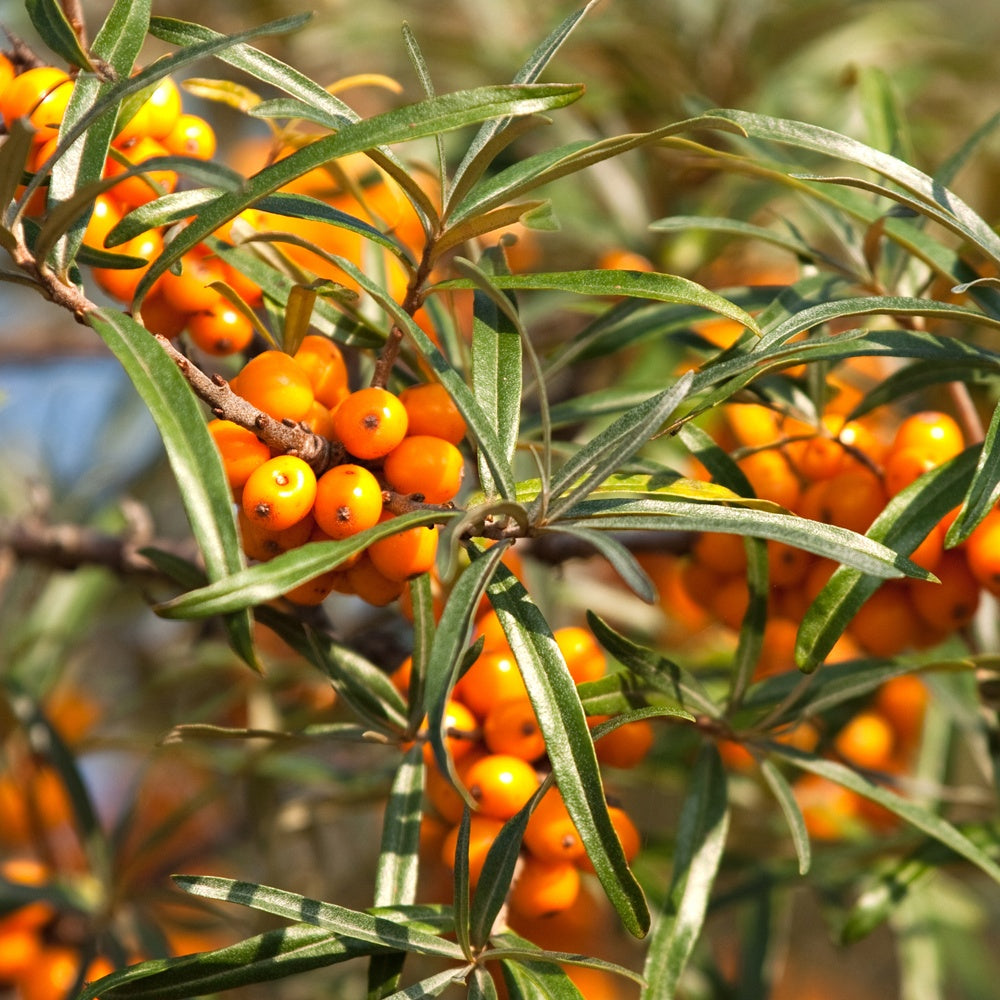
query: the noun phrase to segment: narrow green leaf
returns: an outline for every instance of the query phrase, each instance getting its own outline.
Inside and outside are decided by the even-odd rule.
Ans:
[[[517,445],[521,407],[522,373],[522,344],[521,333],[515,320],[510,314],[517,309],[512,300],[507,308],[501,308],[496,296],[504,294],[489,287],[490,277],[485,271],[470,264],[475,273],[475,280],[482,285],[474,292],[472,352],[472,390],[486,418],[496,429],[500,453],[491,457],[481,448],[478,456],[480,481],[487,496],[500,489],[491,472],[493,465],[510,466]],[[497,256],[484,258],[481,263],[495,271],[503,270],[502,258]]]
[[[148,960],[90,983],[80,995],[80,1000],[112,995],[122,1000],[178,1000],[212,994],[233,988],[268,982],[332,965],[381,950],[376,946],[362,942],[341,940],[323,928],[301,923],[266,932],[221,949],[170,959]]]
[[[516,658],[546,744],[556,782],[602,884],[628,931],[640,937],[648,930],[649,913],[643,893],[630,870],[608,814],[601,777],[589,731],[576,688],[547,622],[515,575],[500,564],[487,592]]]
[[[657,599],[657,591],[653,583],[632,552],[624,545],[611,535],[575,527],[567,527],[559,525],[539,531],[537,537],[548,535],[563,535],[574,538],[591,546],[603,557],[617,573],[624,583],[642,600],[649,604],[654,604]]]
[[[672,880],[667,900],[654,926],[644,971],[646,983],[642,996],[647,1000],[671,1000],[702,928],[712,888],[722,859],[729,823],[726,775],[714,743],[705,743],[694,767],[678,825]]]
[[[612,721],[617,723],[619,718],[628,721],[632,718],[647,717],[670,717],[694,722],[696,717],[679,705],[677,699],[668,695],[658,687],[627,669],[615,671],[597,680],[578,685],[581,702],[587,716],[604,715],[617,717],[602,725],[611,726]],[[597,732],[596,726],[592,734]]]
[[[445,989],[454,984],[464,982],[474,966],[468,965],[462,967],[449,969],[430,976],[417,983],[390,995],[386,1000],[420,1000],[439,996]]]
[[[471,959],[472,953],[470,926],[471,880],[469,864],[471,821],[471,811],[467,803],[463,810],[456,839],[453,875],[453,904],[456,939],[466,957]]]
[[[777,540],[837,561],[878,577],[895,578],[906,575],[921,579],[930,578],[929,573],[875,538],[791,514],[776,514],[769,511],[725,506],[717,504],[647,499],[634,501],[628,499],[585,500],[568,511],[561,524],[601,530],[671,530],[716,531]]]
[[[950,823],[912,800],[901,796],[885,787],[872,783],[852,769],[836,761],[804,753],[784,744],[776,744],[773,751],[798,768],[827,778],[879,804],[909,824],[950,849],[986,874],[995,882],[1000,882],[1000,867],[983,848],[976,844]]]
[[[267,562],[234,572],[208,585],[158,605],[156,611],[166,618],[201,618],[240,610],[270,601],[320,574],[336,567],[373,542],[417,525],[430,525],[455,516],[455,511],[416,511],[401,515],[342,541],[334,542],[313,542],[282,554]]]
[[[415,903],[416,899],[419,837],[422,814],[423,768],[422,747],[414,743],[401,762],[394,780],[384,814],[381,847],[375,882],[374,905],[381,906]]]
[[[458,945],[428,931],[412,928],[390,917],[352,910],[330,903],[321,902],[293,893],[267,886],[218,877],[177,875],[172,878],[181,889],[198,897],[233,903],[294,921],[325,928],[347,941],[357,941],[392,949],[462,960],[462,952]]]
[[[685,233],[695,229],[721,233],[760,241],[789,251],[801,258],[817,258],[821,255],[815,248],[779,231],[733,219],[718,217],[676,215],[654,221],[648,227],[651,231],[667,233],[680,232]]]
[[[721,718],[722,708],[713,701],[697,678],[656,651],[638,644],[617,632],[593,612],[587,611],[588,623],[598,641],[616,659],[656,689],[665,693],[683,708],[714,718]]]
[[[945,546],[952,547],[966,540],[977,525],[995,505],[1000,495],[1000,448],[997,444],[1000,433],[1000,405],[994,409],[969,487],[958,515],[948,529],[945,539]]]
[[[81,45],[79,37],[58,0],[25,0],[25,8],[33,25],[41,38],[52,51],[70,65],[94,72],[95,68],[89,56]]]
[[[923,856],[930,853],[925,849],[912,853],[905,858],[892,864],[888,870],[879,873],[876,882],[860,894],[841,928],[840,939],[844,944],[851,944],[861,940],[887,921],[908,896],[912,889],[928,879],[935,871],[935,865]]]
[[[474,971],[472,980],[469,986],[468,1000],[498,1000],[497,988],[491,975],[483,966],[477,965]]]
[[[799,875],[805,875],[811,866],[811,845],[805,822],[788,780],[770,759],[760,761],[761,772],[779,805],[789,829],[798,860]]]
[[[424,714],[424,694],[427,672],[436,626],[431,580],[431,574],[423,574],[408,583],[413,621],[413,638],[409,689],[407,695],[410,725],[414,730],[419,726]]]
[[[25,171],[28,157],[33,148],[34,129],[20,119],[15,119],[7,129],[4,143],[0,147],[0,204],[3,208],[6,226],[9,213],[8,208],[15,200],[15,196],[22,182],[22,176]],[[12,235],[6,229],[4,245],[12,246]]]
[[[525,960],[503,959],[501,963],[501,969],[506,987],[511,1000],[584,1000],[582,995],[563,970],[553,963],[536,960]]]
[[[524,833],[532,811],[551,782],[543,782],[540,788],[517,814],[506,822],[488,850],[476,888],[469,917],[469,940],[474,949],[481,949],[491,937],[496,921],[509,893],[521,850]]]
[[[488,149],[496,149],[494,140],[508,129],[510,122],[508,118],[484,123],[468,146],[462,160],[454,171],[451,192],[446,190],[445,205],[445,217],[453,205],[459,204],[463,196],[488,167],[491,160],[481,155]],[[574,29],[597,0],[591,0],[586,5],[564,19],[536,48],[514,77],[513,84],[531,83],[537,80],[544,69]]]
[[[152,336],[127,315],[110,310],[100,310],[88,315],[87,321],[119,361],[148,409],[159,430],[210,580],[219,581],[241,570],[245,565],[231,505],[230,491],[218,452],[208,431],[197,400],[178,368]],[[235,608],[225,621],[235,650],[251,665],[256,667],[249,613]]]
[[[737,321],[753,332],[759,332],[757,321],[746,312],[722,296],[690,280],[675,275],[621,270],[602,269],[587,271],[547,272],[493,276],[494,283],[499,289],[514,291],[525,290],[562,291],[590,296],[598,295],[611,297],[626,296],[657,301],[692,305]],[[442,283],[441,288],[468,287],[468,282],[460,278]]]
[[[540,498],[536,511],[550,522],[555,521],[580,498],[587,495],[593,487],[602,482],[642,447],[658,431],[687,395],[694,375],[690,372],[684,374],[670,387],[624,414],[592,439],[566,463],[554,472],[550,488],[553,498],[546,509],[542,508]]]

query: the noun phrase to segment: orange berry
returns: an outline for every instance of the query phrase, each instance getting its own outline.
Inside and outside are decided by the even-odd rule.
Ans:
[[[457,699],[451,697],[446,701],[443,718],[444,744],[450,757],[457,763],[477,748],[478,721],[469,709]],[[435,762],[432,746],[428,741],[423,748],[425,762],[429,766]]]
[[[911,601],[909,589],[903,581],[890,580],[883,583],[860,608],[848,627],[851,636],[871,655],[886,657],[894,656],[912,644],[914,637],[921,633],[921,621]]]
[[[652,747],[655,736],[651,723],[645,719],[639,719],[624,724],[600,738],[595,744],[596,756],[600,762],[619,769],[628,769],[637,766],[647,755]]]
[[[248,317],[220,297],[219,303],[210,309],[196,313],[189,318],[187,328],[192,341],[205,353],[215,356],[228,356],[245,350],[253,340],[254,326]]]
[[[2,106],[4,93],[16,75],[16,69],[10,58],[4,53],[0,52],[0,106]]]
[[[402,581],[392,580],[384,576],[374,565],[366,553],[345,571],[346,580],[351,592],[366,602],[375,606],[385,606],[398,598],[405,585]]]
[[[889,496],[894,496],[921,476],[935,467],[936,463],[919,447],[909,447],[891,451],[885,461],[883,469],[886,490]]]
[[[432,569],[437,552],[438,532],[433,526],[419,525],[401,531],[372,543],[367,550],[374,566],[388,579],[406,581]],[[383,514],[379,520],[391,520],[393,515]]]
[[[545,753],[546,746],[531,701],[525,697],[496,702],[483,719],[483,738],[491,752],[513,755],[528,761],[535,761]]]
[[[883,683],[876,692],[873,707],[889,721],[895,735],[896,741],[904,750],[915,746],[921,732],[929,698],[929,693],[926,685],[920,677],[914,674],[905,674],[891,678]]]
[[[96,282],[106,293],[123,303],[131,303],[137,287],[148,269],[148,264],[137,268],[93,268],[93,275]],[[115,247],[113,252],[132,257],[139,258],[148,262],[160,254],[164,246],[162,237],[157,230],[149,230]]]
[[[482,814],[503,820],[509,819],[523,807],[538,788],[539,780],[534,768],[525,760],[508,754],[488,754],[477,761],[465,772],[464,779],[471,796]]]
[[[22,978],[28,978],[36,966],[40,964],[42,949],[42,941],[36,929],[18,928],[0,929],[0,983],[7,984]]]
[[[362,466],[346,463],[331,468],[319,478],[315,503],[315,517],[320,528],[334,540],[341,540],[372,527],[379,522],[382,512],[382,490],[375,476]]]
[[[554,786],[547,790],[537,804],[528,821],[524,837],[524,845],[535,857],[545,861],[575,861],[584,855],[584,846],[568,812],[558,788]]]
[[[553,636],[565,660],[571,677],[578,684],[596,680],[605,675],[606,667],[606,659],[603,651],[590,631],[579,626],[568,626],[554,630]]]
[[[795,621],[777,616],[770,616],[765,625],[760,653],[754,676],[755,680],[792,670],[795,666],[795,658],[794,654],[798,629],[798,625]]]
[[[278,531],[291,527],[304,519],[312,509],[317,491],[316,477],[309,465],[299,457],[290,455],[280,455],[268,460],[251,473],[243,488],[242,500],[243,510],[250,521],[272,531]]]
[[[865,533],[885,506],[887,497],[879,477],[873,472],[865,468],[854,468],[827,480],[819,504],[819,520],[860,533]]]
[[[798,778],[792,786],[793,793],[800,809],[809,836],[823,840],[838,840],[858,828],[860,810],[859,797],[852,791],[820,775],[808,773]]]
[[[205,249],[189,251],[182,256],[180,262],[181,269],[179,273],[169,270],[163,274],[160,284],[163,296],[179,311],[191,313],[215,308],[222,299],[220,292],[208,286],[212,283],[223,280],[219,259],[210,255]]]
[[[115,137],[115,145],[123,146],[132,141],[147,137],[162,141],[174,128],[181,114],[182,102],[180,91],[171,77],[165,77],[157,83],[147,99],[140,105],[133,117],[122,126]]]
[[[329,338],[314,334],[310,334],[305,336],[293,356],[295,360],[306,372],[310,380],[315,398],[332,411],[349,394],[347,369],[340,347]]]
[[[851,718],[838,733],[834,741],[834,746],[838,754],[848,763],[858,768],[876,769],[882,766],[891,758],[894,747],[894,736],[890,723],[879,713],[872,711],[863,711]]]
[[[718,620],[728,627],[735,630],[740,628],[749,604],[749,591],[746,578],[741,575],[734,575],[721,580],[717,589],[711,599],[711,609]]]
[[[43,143],[58,132],[73,86],[68,73],[56,67],[42,66],[28,69],[14,78],[0,95],[0,108],[5,126],[9,130],[15,119],[26,118],[37,131],[33,138],[34,143]]]
[[[504,825],[502,820],[475,813],[470,819],[469,862],[469,880],[472,887],[477,884],[489,850]],[[445,864],[453,870],[455,866],[459,827],[455,826],[443,841],[441,857]]]
[[[527,691],[513,655],[509,652],[485,650],[455,684],[455,697],[460,699],[480,718],[485,718],[495,703],[516,698],[527,698]]]
[[[487,603],[487,609],[478,616],[473,633],[473,640],[484,639],[483,651],[499,651],[512,655],[504,630],[496,613]]]
[[[134,209],[174,190],[178,179],[174,170],[157,169],[125,177],[110,189],[112,196],[129,209]],[[105,176],[112,178],[125,174],[126,170],[140,165],[151,159],[168,156],[169,152],[159,141],[149,136],[142,136],[126,147],[117,150],[127,163],[123,163],[113,155],[108,156],[105,168]]]
[[[931,568],[941,582],[937,584],[925,581],[911,580],[907,581],[914,607],[919,615],[930,627],[951,633],[971,623],[979,604],[980,596],[980,584],[970,569],[965,554],[961,551],[952,549],[943,553]]]
[[[546,861],[528,855],[522,859],[522,865],[509,894],[510,907],[523,917],[533,918],[552,915],[568,909],[576,901],[580,888],[580,875],[578,869],[569,861]]]
[[[86,226],[83,237],[83,245],[98,249],[104,249],[105,240],[108,234],[121,220],[123,214],[117,203],[110,195],[102,193],[96,196],[90,217]]]
[[[279,530],[270,530],[249,518],[241,506],[237,512],[242,547],[245,554],[250,558],[261,562],[268,561],[276,556],[304,545],[310,540],[314,525],[313,517],[307,516],[286,528]]]
[[[333,569],[320,574],[284,593],[284,598],[295,604],[305,606],[318,606],[333,592],[338,589],[342,578],[342,571],[338,569]]]
[[[270,448],[251,431],[231,421],[216,419],[209,422],[207,427],[220,454],[228,481],[231,487],[235,489],[244,485],[252,472],[271,457]]]
[[[909,448],[915,448],[920,451],[935,465],[939,465],[960,453],[965,445],[963,433],[957,422],[946,413],[935,411],[923,411],[908,417],[897,429],[891,448],[892,453]]]
[[[406,433],[408,425],[407,413],[398,397],[387,390],[377,387],[370,387],[352,392],[339,404],[334,412],[334,424],[338,438],[350,454],[362,459],[376,459],[386,455],[401,442]]]
[[[776,503],[790,510],[795,509],[801,492],[799,482],[792,468],[786,458],[780,451],[770,449],[751,453],[737,463],[750,482],[756,496]]]
[[[315,400],[308,375],[291,356],[281,351],[269,350],[261,353],[246,363],[231,386],[237,392],[252,405],[279,421],[287,419],[297,422],[303,419]]]
[[[407,412],[408,420],[408,433],[416,435],[434,435],[456,445],[464,438],[466,431],[465,421],[445,387],[439,383],[431,382],[408,387],[401,392],[399,398]]]
[[[769,581],[772,587],[793,587],[800,583],[806,576],[813,562],[813,556],[803,549],[775,540],[766,541],[768,554]]]
[[[1000,594],[1000,510],[992,508],[966,539],[964,547],[969,568],[981,586],[995,596]]]
[[[396,690],[406,698],[409,693],[410,681],[413,663],[412,656],[407,656],[402,662],[390,675],[390,679]]]
[[[204,119],[191,113],[182,113],[177,118],[171,130],[161,138],[163,145],[171,154],[191,157],[202,160],[211,160],[215,154],[217,146],[216,134],[209,123]]]
[[[165,300],[160,291],[160,282],[157,282],[152,291],[143,299],[140,316],[136,317],[150,333],[172,340],[178,337],[187,327],[189,314],[178,310]]]
[[[747,564],[746,548],[742,536],[734,534],[717,532],[704,532],[696,537],[691,547],[692,557],[699,563],[715,572],[727,575],[744,571]]]
[[[424,502],[438,504],[446,503],[455,497],[459,491],[464,473],[464,459],[457,447],[442,438],[426,435],[411,435],[404,438],[385,458],[383,470],[388,485],[397,493],[412,496],[422,496]]]
[[[724,411],[729,428],[739,445],[746,447],[758,447],[772,445],[781,437],[780,418],[776,412],[760,404],[750,403],[727,404]]]

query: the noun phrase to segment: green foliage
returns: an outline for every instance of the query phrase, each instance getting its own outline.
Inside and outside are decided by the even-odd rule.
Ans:
[[[746,775],[729,771],[719,744],[736,741],[754,755],[783,847],[763,850],[764,879],[828,878],[794,787],[796,770],[818,776],[871,801],[904,822],[881,847],[885,866],[847,910],[842,939],[856,941],[893,918],[902,902],[945,866],[1000,882],[995,828],[949,817],[946,775],[925,782],[935,793],[916,797],[824,751],[790,746],[785,732],[804,720],[831,719],[831,733],[886,680],[917,670],[970,678],[991,662],[984,648],[945,649],[925,657],[826,662],[864,603],[887,580],[936,580],[909,556],[953,509],[947,547],[966,541],[1000,496],[995,389],[1000,298],[983,265],[1000,268],[1000,237],[950,186],[971,144],[933,175],[912,166],[900,111],[883,72],[864,76],[869,143],[814,125],[724,107],[643,131],[536,146],[540,125],[582,101],[584,84],[539,81],[593,3],[567,16],[508,82],[437,92],[430,63],[410,30],[403,36],[423,97],[364,118],[323,86],[250,42],[303,26],[298,16],[229,36],[182,20],[152,16],[148,4],[117,2],[87,48],[57,2],[34,0],[26,8],[39,35],[54,53],[80,69],[53,160],[25,179],[31,134],[15,122],[0,151],[1,239],[16,267],[3,277],[30,284],[87,323],[118,361],[157,427],[198,554],[197,562],[150,548],[149,559],[172,589],[150,600],[160,618],[211,628],[217,617],[236,656],[260,670],[254,625],[264,625],[329,682],[351,720],[284,733],[250,725],[177,727],[175,737],[348,741],[385,754],[367,777],[387,797],[370,906],[345,906],[252,880],[181,874],[174,881],[187,895],[282,921],[235,944],[178,959],[153,958],[87,986],[79,996],[154,1000],[206,995],[366,958],[369,997],[433,997],[463,983],[469,997],[495,998],[494,962],[511,998],[579,998],[568,969],[576,963],[642,981],[642,996],[657,1000],[686,994],[687,977],[710,966],[698,943],[734,883],[759,875],[734,835]],[[474,479],[454,505],[419,505],[343,541],[313,541],[249,567],[243,557],[227,478],[190,379],[140,321],[156,282],[205,241],[263,291],[262,329],[289,353],[313,330],[340,343],[364,373],[388,360],[394,386],[434,377],[448,392],[467,426]],[[725,404],[751,401],[818,427],[838,364],[862,357],[895,359],[896,371],[861,395],[849,419],[949,386],[991,412],[983,438],[896,494],[865,534],[795,514],[756,494],[735,453],[704,429]],[[650,223],[653,235],[767,244],[800,260],[803,276],[778,290],[727,288],[660,270],[570,268],[515,272],[503,228],[555,229],[552,184],[634,153],[690,159],[706,170],[748,175],[782,199],[783,225],[688,212]],[[130,311],[93,305],[79,265],[129,262],[80,244],[114,135],[131,108],[160,78],[210,56],[253,80],[238,103],[278,138],[309,122],[309,138],[246,178],[231,168],[172,155],[145,165],[178,171],[185,186],[128,213],[107,239],[110,250],[152,227],[169,227],[170,240],[145,272]],[[475,887],[470,874],[470,807],[460,824],[451,904],[419,903],[425,749],[467,802],[445,726],[449,697],[481,648],[472,639],[484,598],[494,611],[516,661],[548,750],[543,784],[495,838]],[[640,613],[588,609],[589,626],[615,665],[609,677],[577,685],[554,633],[565,617],[555,573],[523,580],[503,563],[513,544],[578,546],[607,563],[641,604],[658,600],[641,553],[705,531],[743,538],[748,596],[734,648],[696,660],[642,630]],[[534,947],[506,928],[506,905],[529,819],[549,786],[557,785],[601,887],[625,930],[645,942],[642,974],[584,955]],[[429,575],[408,581],[414,674],[405,697],[390,682],[388,665],[279,599],[403,530],[433,524],[442,538],[435,581],[446,593],[437,615]],[[631,865],[612,820],[598,749],[601,738],[642,720],[655,720],[661,737],[644,777],[656,794],[669,778],[679,807],[667,830],[654,833],[650,861]],[[795,673],[760,678],[775,541],[838,565],[798,623]],[[359,156],[395,185],[426,237],[417,250],[384,226],[285,187],[341,158]],[[40,748],[60,773],[95,867],[111,864],[94,806],[69,750],[13,678],[2,680],[20,727],[48,734]],[[469,339],[445,321],[432,337],[415,317],[420,306],[471,292]],[[295,234],[301,220],[358,238],[371,258],[356,261]],[[213,234],[249,209],[275,214],[290,228],[251,233],[222,246]],[[336,267],[357,293],[289,264],[288,251],[305,247]],[[985,724],[954,709],[954,731],[975,731],[976,765],[995,774]],[[729,348],[713,349],[697,332],[720,317],[742,329]],[[49,210],[37,225],[24,219],[30,196],[47,182]],[[147,34],[171,51],[134,74]],[[381,253],[406,276],[404,297],[391,287]],[[620,369],[593,390],[588,363]],[[437,193],[424,186],[423,158],[436,159]],[[709,471],[711,483],[680,474],[693,458]],[[769,943],[761,930],[756,975],[763,980]],[[591,730],[592,714],[614,717]]]

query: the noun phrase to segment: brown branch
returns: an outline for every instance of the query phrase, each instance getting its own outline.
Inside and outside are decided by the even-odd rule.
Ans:
[[[176,364],[194,391],[209,407],[215,417],[233,422],[251,431],[276,452],[295,455],[303,459],[319,474],[344,460],[345,454],[342,446],[310,431],[301,424],[277,420],[252,405],[232,390],[228,382],[220,375],[209,376],[196,366],[166,338],[157,336],[159,343]]]

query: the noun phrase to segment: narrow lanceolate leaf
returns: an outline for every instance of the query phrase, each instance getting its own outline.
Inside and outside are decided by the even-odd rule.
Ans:
[[[597,295],[612,297],[626,296],[657,301],[693,305],[734,320],[753,332],[759,333],[757,322],[752,316],[722,296],[688,279],[668,274],[606,269],[589,271],[545,272],[530,274],[497,275],[492,279],[498,288],[514,291],[523,290],[562,291],[592,296]],[[442,287],[468,287],[468,283],[460,279],[443,283]]]
[[[7,211],[15,200],[15,196],[22,183],[22,177],[25,170],[28,156],[33,148],[34,130],[19,119],[14,119],[8,128],[4,143],[0,147],[0,205],[4,213],[4,226],[9,225],[12,220],[6,217],[13,214],[13,210]],[[6,228],[1,236],[3,244],[9,248],[13,247],[13,236]]]
[[[507,543],[497,543],[483,556],[474,560],[462,573],[453,585],[429,650],[425,691],[428,733],[439,768],[446,774],[451,774],[453,769],[444,744],[443,726],[446,702],[457,675],[458,668],[468,644],[474,618],[483,594],[507,547]]]
[[[486,87],[443,95],[346,125],[336,134],[319,139],[261,170],[247,180],[243,192],[223,194],[179,234],[153,263],[136,292],[140,301],[158,277],[176,260],[226,222],[297,177],[333,159],[385,145],[414,140],[507,114],[529,114],[566,105],[580,97],[582,87],[570,84]]]
[[[157,425],[190,522],[204,560],[209,579],[219,581],[242,570],[245,564],[231,506],[230,491],[218,452],[208,431],[197,400],[178,368],[149,333],[128,316],[111,310],[100,310],[88,315],[87,320],[122,365]],[[251,665],[255,665],[249,613],[234,608],[226,621],[233,647]]]
[[[473,973],[472,979],[469,983],[468,1000],[498,1000],[497,987],[490,973],[482,965],[477,965]]]
[[[716,531],[776,540],[834,560],[878,577],[895,578],[905,575],[928,580],[930,574],[907,558],[872,537],[790,514],[778,514],[763,510],[678,501],[601,499],[583,501],[567,511],[562,523],[599,530],[661,530]]]
[[[471,810],[466,804],[459,823],[454,855],[453,904],[455,937],[467,958],[472,956],[470,933],[471,881],[469,865]]]
[[[510,119],[497,119],[483,124],[468,146],[464,157],[454,172],[452,179],[452,190],[445,199],[445,212],[460,200],[463,195],[489,165],[489,161],[484,161],[478,156],[510,125]],[[529,58],[516,74],[512,82],[516,84],[535,82],[551,59],[596,1],[592,0],[586,5],[567,17],[538,45]]]
[[[970,482],[979,455],[979,447],[975,445],[947,463],[925,474],[893,498],[869,529],[867,537],[905,554],[912,552],[936,523],[961,502]],[[860,567],[849,568],[845,565],[838,568],[808,610],[800,626],[796,648],[796,660],[802,670],[810,671],[822,662],[855,613],[880,584],[879,580],[860,571]]]
[[[980,869],[996,882],[1000,882],[1000,867],[981,846],[975,843],[949,822],[910,799],[901,796],[881,785],[874,784],[852,769],[836,761],[807,754],[783,744],[775,744],[772,751],[800,769],[821,775],[877,803]]]
[[[515,575],[500,563],[488,594],[516,658],[545,741],[557,785],[602,884],[628,931],[640,937],[648,930],[649,914],[644,895],[628,866],[620,842],[609,817],[603,786],[592,742],[576,687],[547,622]]]
[[[1000,448],[997,444],[1000,433],[1000,407],[995,407],[973,475],[960,512],[948,529],[945,539],[946,546],[952,547],[966,540],[976,526],[995,505],[1000,495]]]
[[[239,987],[274,981],[384,950],[377,945],[339,939],[328,930],[302,923],[266,932],[227,947],[179,958],[154,960],[136,964],[91,983],[80,995],[80,1000],[91,1000],[99,996],[113,996],[122,1000],[184,1000],[191,997],[208,995]]]
[[[638,644],[615,631],[593,612],[588,612],[587,617],[589,625],[597,639],[611,655],[651,686],[669,696],[683,708],[714,718],[721,717],[722,708],[713,701],[696,677],[663,656],[658,652]]]
[[[584,1000],[583,996],[564,971],[557,964],[536,960],[519,960],[507,959],[501,961],[501,969],[509,997],[513,1000]]]
[[[501,492],[491,473],[491,466],[498,461],[507,466],[512,462],[518,439],[521,407],[522,372],[522,347],[521,332],[510,314],[516,307],[512,301],[506,309],[500,307],[496,297],[503,294],[498,290],[491,296],[482,286],[474,292],[472,355],[472,388],[478,403],[497,431],[501,453],[492,463],[481,449],[478,460],[482,488],[487,495]],[[484,284],[491,280],[483,270],[476,268],[476,278]],[[488,258],[481,263],[489,264]]]
[[[94,67],[88,54],[82,47],[78,36],[66,15],[62,4],[55,0],[25,0],[25,8],[37,32],[48,47],[63,60],[73,66],[92,71]]]
[[[326,928],[345,941],[358,941],[387,948],[462,960],[462,952],[457,944],[425,930],[414,928],[387,916],[368,913],[310,899],[301,895],[258,884],[210,876],[195,876],[177,875],[173,879],[181,889],[199,897],[234,903],[287,919]]]
[[[579,499],[587,495],[591,489],[601,483],[634,454],[656,433],[685,397],[690,387],[693,375],[689,372],[682,376],[669,388],[630,410],[597,435],[560,468],[553,473],[550,489],[553,498],[546,509],[541,507],[543,497],[538,501],[538,512],[551,522],[556,520]]]
[[[651,579],[630,550],[613,536],[609,534],[578,527],[566,527],[558,525],[540,530],[537,537],[545,535],[564,535],[575,539],[591,546],[604,557],[626,585],[641,599],[647,603],[654,604],[657,598],[657,591]]]
[[[902,160],[835,132],[800,122],[777,119],[736,110],[712,110],[711,115],[733,121],[748,135],[826,154],[873,170],[923,199],[928,204],[943,208],[967,228],[972,239],[995,260],[1000,261],[1000,239],[992,228],[961,199],[934,179]]]
[[[675,996],[676,988],[702,928],[712,888],[722,857],[729,825],[726,775],[714,743],[706,743],[695,765],[678,825],[671,887],[662,913],[658,915],[651,939],[644,972],[647,982],[642,995],[645,1000],[668,1000]]]
[[[422,747],[415,743],[401,761],[386,804],[379,861],[376,873],[374,901],[376,907],[415,903],[418,869],[419,832],[422,814],[421,805],[423,786],[423,764]]]
[[[385,1000],[422,1000],[439,996],[449,987],[457,983],[464,982],[474,967],[470,964],[461,967],[445,970],[423,979],[417,983],[389,995]]]
[[[314,542],[284,553],[265,563],[242,569],[199,589],[180,596],[157,606],[157,612],[166,618],[196,618],[228,613],[265,603],[324,572],[334,568],[375,541],[414,526],[432,524],[456,515],[451,511],[415,511],[399,516],[340,542]]]
[[[807,873],[811,864],[811,844],[803,816],[787,779],[771,760],[765,758],[760,764],[762,774],[779,805],[788,827],[799,863],[799,873],[803,875]]]
[[[932,876],[937,868],[928,856],[930,852],[925,847],[897,862],[887,871],[880,874],[875,884],[866,889],[857,899],[841,929],[840,939],[843,944],[852,944],[862,939],[888,920],[898,907],[902,905],[912,889]],[[940,849],[938,844],[934,843],[934,847]]]

